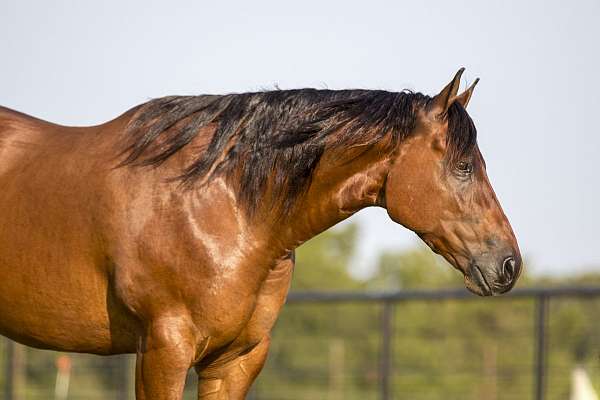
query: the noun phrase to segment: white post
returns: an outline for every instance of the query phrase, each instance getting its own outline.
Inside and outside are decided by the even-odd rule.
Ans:
[[[71,370],[72,364],[70,357],[66,355],[60,355],[56,360],[57,374],[56,378],[55,391],[55,400],[66,400],[68,396],[70,379]]]
[[[571,391],[570,400],[598,400],[598,396],[592,385],[591,381],[585,369],[581,366],[577,366],[572,372],[571,387]]]

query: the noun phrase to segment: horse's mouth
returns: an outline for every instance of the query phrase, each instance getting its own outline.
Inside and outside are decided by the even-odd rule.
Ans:
[[[490,286],[481,270],[476,264],[472,264],[469,269],[469,272],[465,276],[465,286],[472,292],[480,296],[490,296],[494,295],[493,289]]]

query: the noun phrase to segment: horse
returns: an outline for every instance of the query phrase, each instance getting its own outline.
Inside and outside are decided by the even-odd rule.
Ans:
[[[108,122],[92,127],[65,127],[0,107],[0,333],[22,344],[45,349],[106,355],[136,353],[136,399],[181,400],[187,372],[193,366],[198,376],[198,400],[243,399],[266,360],[271,330],[287,296],[294,265],[294,249],[305,241],[370,205],[385,208],[392,220],[415,232],[427,245],[462,273],[467,289],[484,297],[510,291],[521,273],[521,257],[515,236],[486,175],[486,165],[477,145],[477,130],[466,108],[477,82],[458,94],[463,67],[435,97],[412,91],[294,89],[220,95],[174,96],[153,99]]]

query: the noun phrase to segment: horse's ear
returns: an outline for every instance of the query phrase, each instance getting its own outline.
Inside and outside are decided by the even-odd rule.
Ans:
[[[479,81],[478,77],[464,92],[454,98],[454,99],[450,102],[455,101],[459,102],[462,106],[462,107],[466,109],[475,87]]]
[[[460,84],[460,80],[465,68],[463,67],[458,70],[451,82],[446,85],[439,94],[436,95],[432,100],[432,104],[431,108],[437,115],[444,114],[452,103],[456,97]]]

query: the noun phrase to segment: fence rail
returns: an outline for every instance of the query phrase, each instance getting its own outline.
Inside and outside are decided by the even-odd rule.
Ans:
[[[330,302],[398,302],[410,300],[476,300],[480,298],[462,288],[455,289],[427,290],[404,290],[384,292],[359,292],[343,291],[335,292],[315,291],[293,292],[288,296],[288,303],[305,302],[317,302],[321,303]],[[600,295],[600,287],[594,286],[560,286],[562,287],[530,288],[522,288],[514,289],[510,292],[497,297],[492,298],[492,300],[502,301],[503,299],[553,297],[596,297]]]

